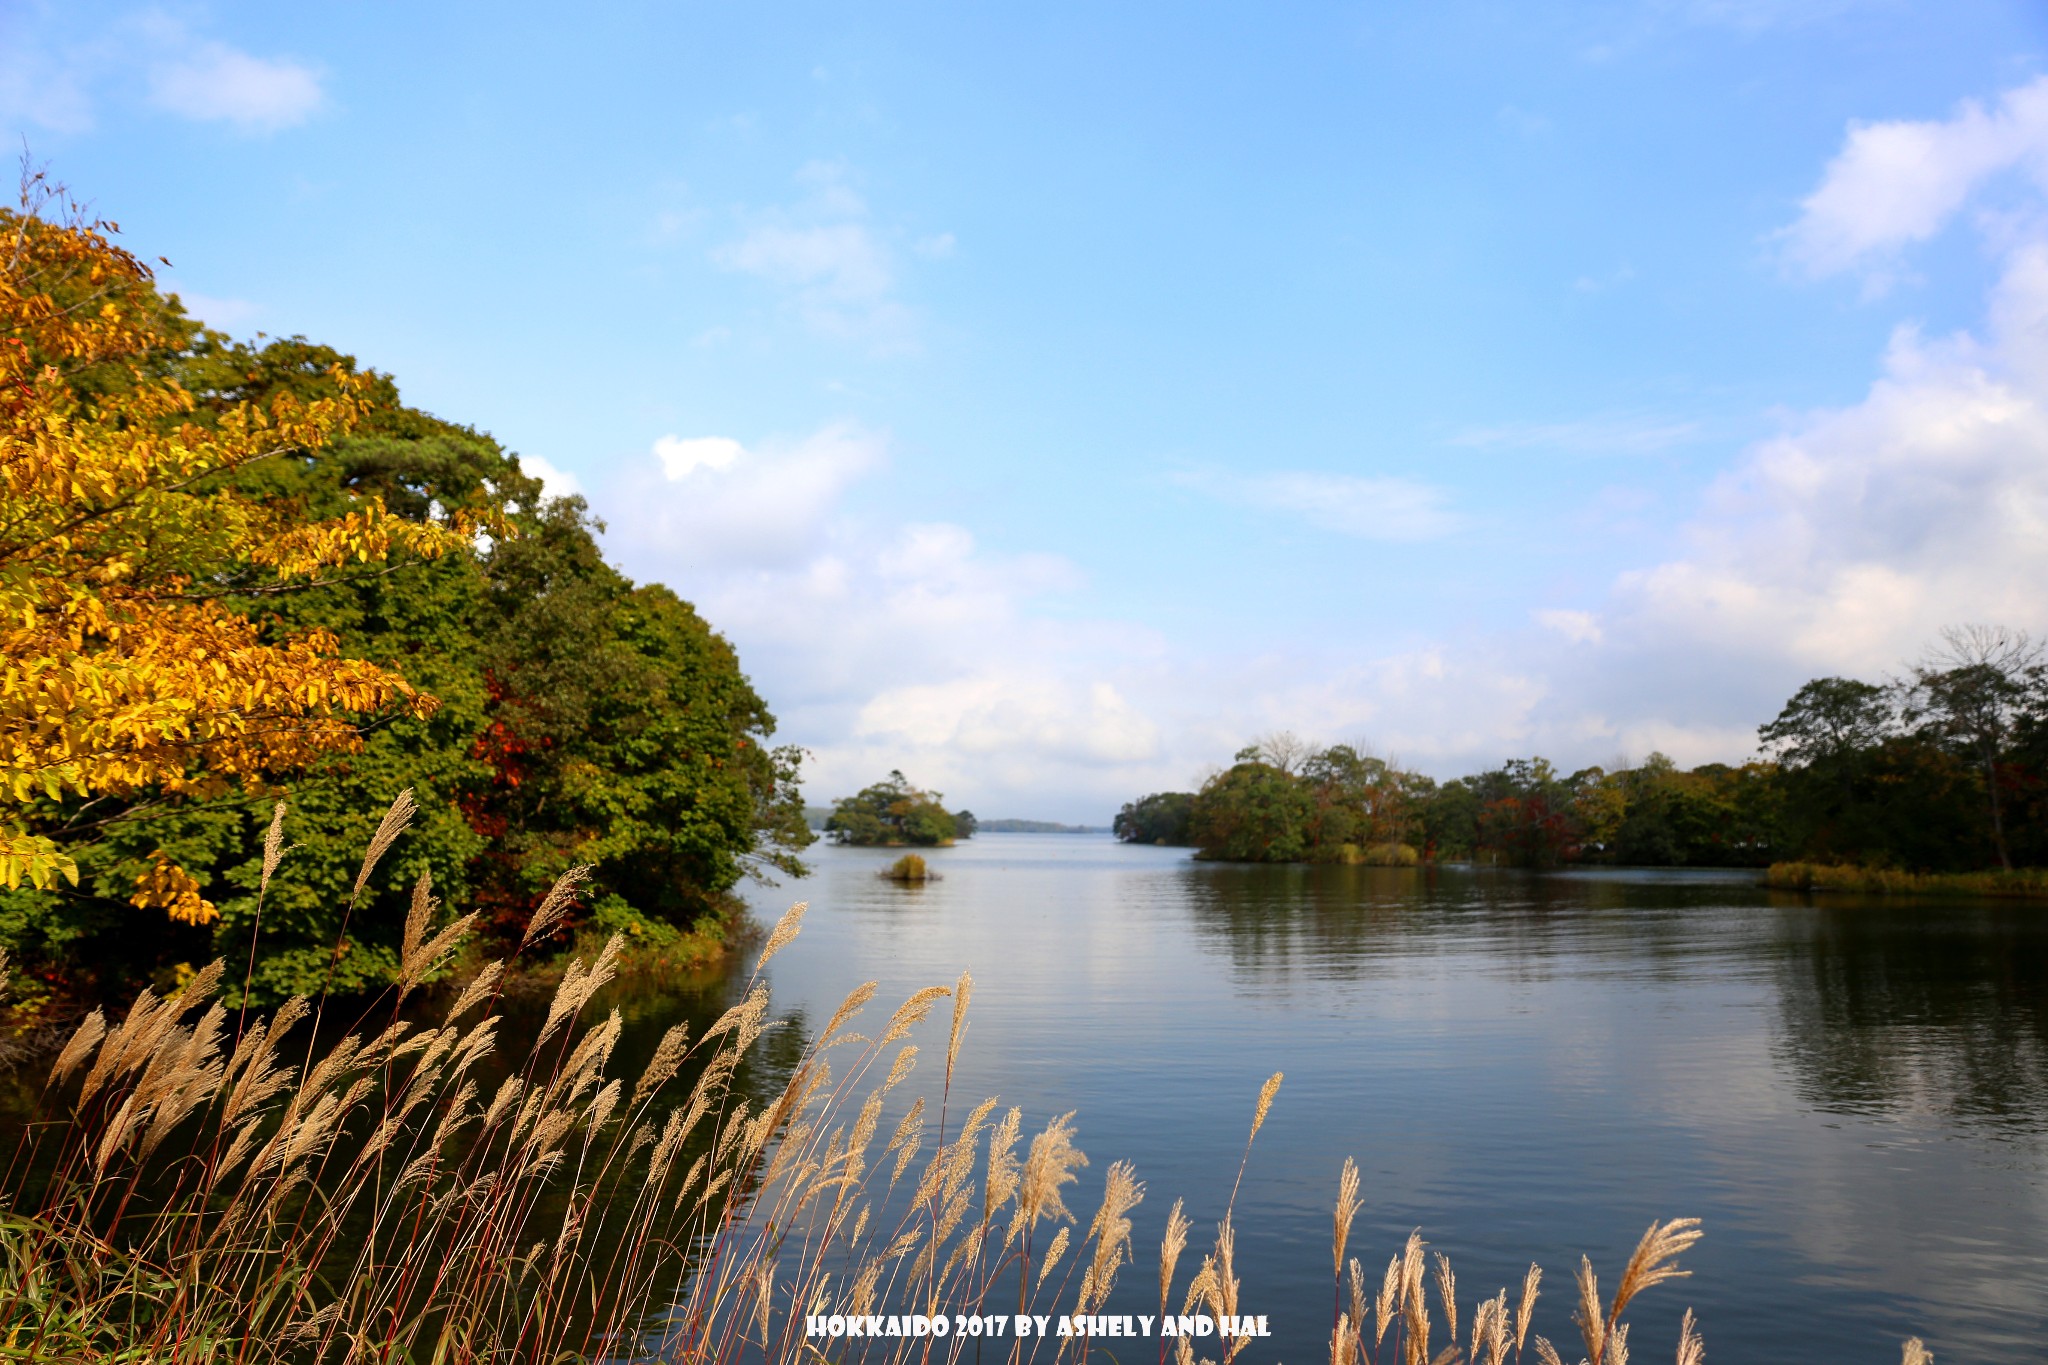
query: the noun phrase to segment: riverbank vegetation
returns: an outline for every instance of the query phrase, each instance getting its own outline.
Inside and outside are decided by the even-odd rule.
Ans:
[[[940,847],[973,835],[978,824],[970,811],[948,812],[942,804],[942,794],[917,788],[899,771],[892,771],[884,781],[868,786],[855,795],[838,800],[825,824],[825,833],[835,843],[858,846],[909,846]]]
[[[1542,757],[1512,760],[1488,772],[1441,782],[1342,745],[1319,749],[1286,734],[1247,747],[1195,793],[1156,793],[1124,806],[1115,831],[1125,841],[1192,844],[1202,857],[1250,861],[1375,861],[1363,851],[1413,849],[1420,860],[1474,860],[1529,867],[1589,864],[1762,867],[1798,863],[1807,867],[1772,874],[1780,881],[1902,890],[1963,886],[1955,877],[1995,869],[1999,894],[2031,894],[2044,880],[2012,869],[2048,865],[2048,672],[2039,646],[2022,633],[1968,625],[1946,631],[1922,658],[1885,683],[1826,677],[1805,684],[1759,732],[1761,757],[1737,766],[1715,763],[1686,770],[1655,752],[1643,763],[1562,773]]]
[[[1771,863],[1764,877],[1765,885],[1778,889],[1982,898],[2048,898],[2048,869],[2026,869],[1955,873],[1917,873],[1894,868],[1800,862]]]
[[[775,721],[723,637],[667,588],[635,585],[605,562],[581,500],[552,497],[489,435],[406,406],[393,379],[304,338],[240,344],[193,321],[102,223],[32,176],[20,206],[0,213],[0,646],[0,942],[22,968],[26,1012],[124,994],[140,979],[168,985],[217,954],[254,963],[223,986],[231,1000],[382,990],[401,976],[409,888],[425,873],[440,892],[475,906],[484,939],[510,940],[566,868],[588,864],[590,894],[556,927],[557,945],[583,929],[672,948],[719,939],[739,908],[731,888],[751,870],[799,871],[806,831],[796,790],[797,751],[769,747]],[[416,803],[412,837],[379,877],[361,882],[357,854],[380,809],[401,789]],[[285,838],[299,849],[258,910],[261,835],[280,794],[293,802]]]

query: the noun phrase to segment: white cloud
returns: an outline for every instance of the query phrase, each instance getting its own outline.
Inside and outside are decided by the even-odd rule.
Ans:
[[[300,123],[320,108],[324,98],[319,76],[312,68],[288,59],[257,57],[218,42],[179,44],[184,49],[156,63],[149,76],[151,101],[159,108],[197,121],[222,121],[251,132],[274,131]]]
[[[798,228],[764,225],[714,252],[714,259],[725,267],[812,292],[822,302],[837,305],[871,305],[887,295],[893,281],[886,259],[864,225],[853,222]]]
[[[787,304],[812,332],[832,339],[864,343],[881,352],[915,349],[916,319],[895,296],[897,273],[891,251],[869,223],[866,202],[851,186],[847,170],[836,163],[813,162],[802,168],[795,178],[807,193],[791,207],[745,215],[746,227],[737,238],[711,249],[710,260],[725,270],[754,276],[780,288]],[[929,249],[943,239],[929,237],[914,248],[922,255],[950,253],[951,237],[947,234],[939,251]]]
[[[1693,553],[1622,578],[1618,603],[1646,629],[1676,631],[1702,647],[1781,654],[1806,666],[1873,674],[1916,652],[1945,624],[1983,618],[2037,626],[2043,613],[2037,585],[2048,575],[2048,349],[2048,243],[2015,252],[1992,296],[1990,334],[1929,341],[1902,327],[1895,335],[1878,378],[1858,405],[1816,414],[1758,447],[1710,490],[1704,513],[1690,530]]]
[[[1316,527],[1359,538],[1395,542],[1410,542],[1438,538],[1457,530],[1463,521],[1446,506],[1447,492],[1436,486],[1397,477],[1367,477],[1304,471],[1282,471],[1245,475],[1193,470],[1176,475],[1174,482],[1228,503],[1245,504],[1297,516]]]
[[[939,683],[905,686],[880,693],[861,708],[853,732],[859,738],[925,750],[1015,757],[1034,762],[1134,763],[1158,757],[1159,728],[1130,704],[1113,683],[1101,680],[1083,686],[1055,675],[985,672]]]
[[[560,469],[550,462],[540,457],[529,455],[517,456],[521,471],[530,477],[540,480],[543,486],[543,497],[552,498],[577,495],[584,491],[581,482],[572,474]]]
[[[737,441],[722,437],[681,438],[671,435],[658,438],[652,448],[662,466],[664,476],[671,482],[686,479],[695,469],[723,470],[732,466],[746,452]]]
[[[288,58],[260,56],[195,32],[186,23],[154,9],[141,9],[115,21],[47,4],[17,18],[0,61],[0,114],[54,131],[79,132],[94,127],[103,104],[141,95],[146,107],[196,121],[225,122],[245,132],[272,132],[303,122],[325,103],[320,73],[310,65]]]
[[[802,561],[819,542],[843,492],[883,463],[883,438],[844,423],[792,443],[771,443],[751,452],[732,438],[663,436],[653,444],[653,461],[631,472],[615,490],[619,504],[607,511],[614,539],[623,545],[661,558],[664,563],[691,571],[791,565]]]
[[[735,641],[745,666],[779,713],[782,737],[813,751],[807,786],[816,800],[848,793],[896,768],[981,812],[1101,819],[1165,763],[1158,727],[1132,698],[1127,674],[1159,649],[1149,630],[1047,615],[1039,605],[1085,586],[1075,566],[1056,555],[991,553],[960,525],[862,515],[856,492],[888,467],[887,439],[879,433],[840,423],[799,439],[748,445],[722,437],[663,438],[638,474],[601,491],[597,508],[609,523],[608,548],[631,573],[671,584]]]
[[[1557,633],[1598,632],[1592,648],[1550,661],[1552,699],[1536,711],[1537,724],[1563,734],[1578,722],[1603,727],[1638,753],[1654,745],[1678,757],[1741,758],[1754,749],[1754,730],[1803,680],[1832,673],[1878,681],[1920,653],[1946,624],[1986,620],[2041,632],[2048,621],[2038,584],[2048,580],[2048,239],[2047,203],[2038,187],[1993,244],[2002,264],[1978,329],[1940,338],[1897,327],[1866,393],[1855,404],[1808,413],[1753,447],[1709,487],[1669,558],[1619,576],[1597,612],[1539,612],[1538,621]],[[1859,125],[1822,179],[1794,240],[1832,244],[1812,259],[1841,264],[1900,249],[1959,212],[1986,166],[2017,163],[2020,130],[2039,126],[2048,85],[2038,82],[2003,98],[1988,114],[1972,104],[1940,125]],[[1871,215],[1861,227],[1849,221],[1858,203]],[[1940,212],[1923,212],[1922,193],[1942,202]]]
[[[915,243],[914,249],[918,255],[932,259],[946,259],[955,254],[957,244],[954,234],[947,232],[921,238]]]
[[[1800,217],[1780,235],[1788,259],[1816,276],[1860,266],[1885,266],[1896,249],[1932,238],[1958,213],[1972,194],[1995,174],[2022,167],[2038,186],[2048,186],[2048,76],[2005,94],[1991,109],[1966,99],[1946,121],[1889,121],[1852,124],[1841,152],[1831,161],[1818,187],[1802,202]]]
[[[1576,643],[1599,644],[1604,636],[1596,618],[1590,612],[1558,609],[1537,610],[1533,615],[1537,623],[1563,636],[1566,640]]]

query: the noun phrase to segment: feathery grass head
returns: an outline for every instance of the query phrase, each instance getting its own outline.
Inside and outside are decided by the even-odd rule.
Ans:
[[[359,897],[378,863],[408,826],[417,809],[411,788],[405,788],[396,798],[379,823],[368,845],[362,865],[352,889],[351,902]]]
[[[1458,1325],[1455,1295],[1455,1277],[1448,1257],[1440,1251],[1435,1254],[1435,1278],[1447,1323],[1447,1331],[1452,1344],[1456,1344]]]
[[[87,1059],[107,1033],[106,1017],[101,1009],[95,1008],[86,1015],[65,1045],[52,1067],[46,1082],[46,1087],[56,1087]]]
[[[266,891],[268,885],[287,850],[283,843],[283,826],[288,804],[280,799],[275,803],[272,818],[264,839],[259,886],[259,895]]]
[[[776,922],[755,965],[756,972],[766,965],[779,951],[799,935],[802,919],[807,909],[807,902],[800,901],[791,905]]]
[[[1518,1357],[1525,1344],[1538,1295],[1542,1272],[1540,1266],[1532,1262],[1525,1276],[1515,1315],[1515,1340]]]
[[[1361,1204],[1359,1196],[1360,1175],[1355,1161],[1347,1155],[1340,1173],[1339,1190],[1333,1216],[1333,1274],[1341,1274],[1350,1229]]]
[[[850,991],[835,1011],[825,1028],[818,1036],[815,1046],[819,1049],[834,1045],[839,1029],[858,1014],[872,999],[878,988],[879,982],[868,981]]]
[[[1696,1321],[1692,1310],[1689,1306],[1682,1317],[1680,1335],[1676,1356],[1676,1365],[1703,1365],[1705,1355],[1703,1339],[1698,1331]]]
[[[1626,1265],[1616,1289],[1609,1315],[1610,1324],[1618,1319],[1630,1301],[1643,1290],[1673,1279],[1687,1277],[1691,1272],[1677,1268],[1677,1257],[1697,1243],[1703,1235],[1699,1218],[1686,1218],[1649,1226]]]
[[[1107,1173],[1103,1198],[1091,1223],[1089,1234],[1095,1241],[1095,1250],[1090,1266],[1084,1273],[1079,1302],[1080,1311],[1091,1313],[1099,1311],[1109,1296],[1118,1267],[1127,1259],[1132,1225],[1127,1215],[1143,1198],[1144,1186],[1135,1179],[1135,1169],[1129,1162],[1119,1161],[1112,1164]]]
[[[1375,1348],[1382,1341],[1394,1318],[1398,1306],[1402,1282],[1402,1257],[1390,1257],[1375,1304]]]
[[[1041,1287],[1052,1273],[1055,1266],[1059,1263],[1068,1247],[1070,1240],[1070,1229],[1063,1225],[1057,1231],[1044,1256],[1039,1273],[1037,1282]]]
[[[964,1032],[966,1012],[971,994],[973,982],[970,974],[963,972],[958,980],[954,992],[954,1005],[949,1039],[945,1080],[946,1086],[950,1088],[960,1046]]]
[[[1071,1221],[1073,1216],[1063,1202],[1062,1187],[1078,1180],[1075,1170],[1088,1164],[1085,1154],[1073,1145],[1073,1112],[1052,1118],[1044,1130],[1034,1137],[1028,1150],[1017,1196],[1016,1223],[1026,1235],[1044,1218]]]
[[[896,1010],[880,1042],[885,1045],[899,1041],[908,1035],[910,1029],[927,1017],[937,1000],[952,994],[948,988],[940,986],[929,986],[916,991]]]
[[[1273,1101],[1282,1082],[1284,1073],[1276,1071],[1263,1085],[1259,1096],[1251,1129],[1251,1137],[1255,1138],[1267,1116]]]
[[[1580,1329],[1591,1365],[1601,1365],[1606,1350],[1607,1319],[1600,1302],[1597,1278],[1588,1258],[1583,1256],[1576,1277],[1579,1300],[1574,1319]]]
[[[559,924],[574,903],[577,892],[587,883],[593,869],[588,864],[572,867],[558,877],[530,919],[521,940],[522,948],[544,936]]]
[[[432,895],[432,879],[430,871],[423,871],[416,880],[411,895],[407,917],[402,931],[401,960],[410,961],[424,942],[426,930],[431,921],[433,911],[438,904]]]
[[[1178,1260],[1184,1249],[1192,1222],[1183,1214],[1183,1200],[1177,1199],[1170,1211],[1161,1244],[1159,1270],[1159,1314],[1164,1317]]]
[[[687,1054],[688,1024],[676,1024],[665,1031],[648,1063],[635,1085],[629,1106],[637,1106],[644,1096],[659,1088],[676,1074]]]

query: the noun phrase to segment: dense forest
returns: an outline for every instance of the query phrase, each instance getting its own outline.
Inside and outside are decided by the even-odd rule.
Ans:
[[[0,816],[0,945],[25,972],[27,991],[91,996],[219,956],[247,963],[253,998],[381,987],[397,973],[402,927],[415,894],[478,910],[484,931],[513,935],[559,876],[589,864],[585,893],[561,932],[592,926],[660,948],[693,933],[714,942],[738,904],[728,892],[750,870],[798,871],[807,831],[796,786],[798,752],[769,746],[775,723],[726,640],[668,588],[633,584],[603,560],[595,522],[579,498],[551,498],[490,435],[406,406],[393,379],[304,338],[238,343],[191,320],[110,233],[48,193],[22,211],[0,211],[4,455],[0,470],[0,602],[6,622],[0,691],[7,803]],[[364,846],[396,795],[409,789],[418,812],[367,885],[359,885]],[[272,873],[264,840],[278,799],[289,802],[273,853],[290,846]]]
[[[1921,660],[1884,684],[1834,677],[1809,681],[1759,731],[1761,758],[1736,766],[1709,763],[1686,771],[1659,753],[1634,766],[1560,772],[1543,758],[1516,759],[1486,772],[1441,782],[1340,745],[1318,749],[1289,735],[1276,735],[1242,750],[1195,793],[1157,792],[1125,805],[1114,823],[1120,840],[1194,846],[1202,857],[1243,861],[1399,862],[1468,859],[1531,867],[1579,863],[1688,866],[1760,866],[1793,859],[1923,872],[1958,872],[2048,864],[2048,674],[2039,645],[2022,633],[1969,625],[1948,630]]]

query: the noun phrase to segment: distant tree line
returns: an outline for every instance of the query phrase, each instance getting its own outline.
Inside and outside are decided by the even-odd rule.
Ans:
[[[1342,745],[1318,749],[1284,733],[1248,746],[1195,793],[1158,792],[1124,805],[1113,828],[1122,841],[1193,846],[1203,858],[1250,861],[1396,862],[1473,859],[1532,868],[1577,863],[1690,866],[1758,866],[1793,859],[1939,872],[2048,864],[2048,674],[2040,645],[2024,634],[1991,626],[1949,628],[1922,660],[1883,684],[1831,676],[1807,682],[1759,732],[1762,757],[1738,766],[1714,763],[1685,770],[1659,752],[1632,768],[1589,767],[1565,775],[1542,757],[1511,760],[1492,770],[1442,783]]]

